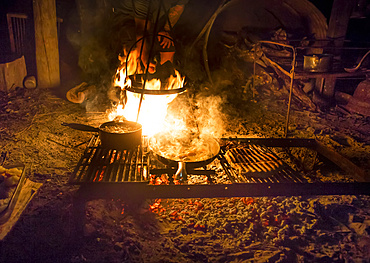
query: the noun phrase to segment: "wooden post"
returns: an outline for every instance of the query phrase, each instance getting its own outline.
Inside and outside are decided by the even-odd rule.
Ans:
[[[77,0],[76,3],[80,18],[80,26],[82,39],[84,42],[90,40],[94,32],[95,22],[95,11],[93,7],[91,6],[96,6],[96,5],[95,1],[89,0]]]
[[[349,21],[352,11],[356,3],[356,0],[334,0],[331,13],[329,22],[327,35],[328,39],[333,39],[334,46],[339,49],[335,51],[340,53],[340,48],[343,48],[344,42],[346,35]]]
[[[350,17],[356,2],[356,0],[334,0],[330,17],[328,30],[327,35],[328,39],[332,39],[335,49],[333,54],[340,57],[341,53],[341,48],[343,47]],[[327,99],[333,98],[335,91],[336,77],[326,79],[323,89],[322,96]]]
[[[36,62],[38,87],[45,88],[53,88],[60,85],[59,53],[58,44],[57,28],[56,7],[55,0],[33,0],[34,23],[35,31]]]

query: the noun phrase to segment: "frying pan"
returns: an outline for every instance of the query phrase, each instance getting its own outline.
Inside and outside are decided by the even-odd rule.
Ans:
[[[89,125],[74,123],[62,123],[62,125],[67,126],[73,129],[82,131],[93,132],[98,132],[100,137],[101,143],[102,148],[115,149],[119,150],[130,149],[134,148],[141,144],[142,138],[142,125],[138,123],[124,120],[126,121],[114,121],[106,122],[102,124],[97,128]],[[121,130],[128,130],[126,131],[120,131]]]
[[[219,143],[213,138],[209,136],[205,136],[201,138],[204,143],[207,147],[203,148],[208,152],[200,154],[196,152],[191,156],[190,161],[178,156],[174,157],[170,157],[160,149],[166,147],[166,143],[161,143],[166,140],[166,136],[160,134],[156,134],[151,139],[150,137],[149,146],[159,161],[169,166],[178,168],[175,174],[175,178],[182,178],[186,181],[187,175],[186,168],[192,169],[205,166],[213,161],[219,153],[220,149]],[[183,147],[185,153],[186,151],[186,147]],[[170,144],[168,147],[172,147]]]

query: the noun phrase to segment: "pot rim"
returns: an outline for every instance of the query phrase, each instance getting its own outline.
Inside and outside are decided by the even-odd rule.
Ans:
[[[131,121],[111,121],[103,123],[99,126],[99,131],[102,132],[109,134],[116,135],[127,134],[136,133],[140,131],[142,131],[142,125],[139,123]],[[109,126],[114,126],[114,124],[123,124],[126,123],[137,125],[139,127],[135,130],[126,132],[119,132],[121,133],[114,132],[110,132],[103,130],[104,127]]]

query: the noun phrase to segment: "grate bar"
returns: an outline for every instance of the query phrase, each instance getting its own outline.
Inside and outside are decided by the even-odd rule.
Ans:
[[[134,181],[141,181],[142,179],[141,172],[141,168],[140,170],[142,162],[141,157],[141,152],[143,151],[138,151],[136,155],[136,159],[134,171]],[[140,150],[142,150],[141,147],[140,145]]]
[[[100,141],[98,135],[94,135],[88,144],[73,173],[70,178],[70,183],[84,183],[91,182],[95,183],[110,182],[115,182],[119,183],[128,182],[144,182],[148,180],[148,164],[144,162],[150,158],[145,158],[142,146],[132,150],[119,150],[100,148]],[[144,176],[144,172],[146,172],[146,176]]]
[[[102,181],[107,182],[105,181],[109,181],[111,174],[112,169],[112,165],[109,165],[115,162],[117,156],[117,152],[115,150],[111,150],[110,149],[109,154],[107,157],[107,163],[108,163],[106,167]]]
[[[151,173],[150,160],[148,153],[147,138],[143,136],[143,143],[134,150],[121,150],[105,149],[100,147],[100,141],[97,134],[90,141],[74,172],[71,176],[70,181],[74,183],[99,182],[114,182],[118,183],[133,182],[149,182]],[[256,184],[287,183],[306,183],[307,181],[300,173],[294,170],[280,159],[272,150],[265,146],[257,143],[242,141],[237,145],[242,147],[236,148],[240,158],[240,162],[244,162],[252,168],[243,173],[243,170],[239,170],[228,161],[233,161],[229,158],[224,158],[227,152],[225,147],[221,147],[220,153],[217,157],[224,173],[232,183],[252,183]],[[153,175],[158,173],[161,169],[153,169]],[[280,166],[276,167],[270,162],[278,162]],[[155,163],[152,168],[156,167]],[[253,172],[254,170],[260,172]]]
[[[296,172],[279,158],[276,154],[266,147],[254,144],[242,142],[243,143],[232,149],[237,153],[237,157],[228,158],[232,161],[236,158],[240,160],[235,160],[236,164],[239,162],[244,163],[253,169],[261,172],[250,172],[244,173],[235,169],[228,161],[226,158],[222,157],[222,166],[230,178],[237,178],[236,182],[245,183],[270,183],[293,182],[308,182],[297,172]],[[276,168],[268,162],[273,162],[283,164],[276,169]],[[226,156],[227,150],[221,151],[221,155]],[[263,172],[260,171],[266,171],[266,167],[271,171]],[[233,156],[232,152],[230,156]],[[260,162],[266,162],[263,164]],[[244,147],[239,147],[241,145]]]
[[[91,154],[94,150],[94,149],[90,147],[94,138],[95,137],[92,137],[88,144],[88,146],[85,150],[83,155],[81,158],[69,180],[72,181],[73,179],[72,177],[74,173],[75,174],[77,175],[76,181],[80,181],[84,173],[86,168],[88,168],[88,159],[90,158]]]
[[[122,152],[117,152],[118,158],[117,162],[114,164],[112,174],[113,172],[113,177],[111,181],[117,182],[118,180],[118,172],[120,167],[119,163],[123,162],[122,161],[123,156]]]
[[[97,148],[96,148],[93,155],[90,159],[88,170],[87,169],[85,181],[87,182],[92,181],[93,177],[92,179],[93,176],[92,176],[96,170],[96,165],[92,165],[92,163],[96,163],[99,159],[98,159],[101,149]]]

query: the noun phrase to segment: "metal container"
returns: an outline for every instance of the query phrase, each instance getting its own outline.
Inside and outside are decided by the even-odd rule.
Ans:
[[[99,132],[99,135],[101,142],[102,149],[103,148],[122,150],[127,149],[132,149],[136,147],[141,144],[142,140],[142,125],[138,123],[129,121],[115,122],[117,121],[110,121],[112,122],[107,122],[100,125],[99,128],[87,125],[75,123],[64,123],[61,125],[67,126],[73,129],[82,131],[95,132]],[[126,132],[111,132],[107,131],[106,127],[111,127],[131,128]]]
[[[333,55],[329,54],[314,54],[312,55],[308,55],[304,56],[304,61],[303,70],[309,72],[327,72],[331,70],[333,61]]]
[[[37,87],[37,81],[35,76],[26,76],[23,81],[23,84],[24,88],[31,89],[33,89]]]
[[[134,122],[126,121],[120,122],[110,121],[112,122],[103,123],[99,128],[99,134],[103,148],[116,149],[122,150],[123,149],[131,149],[136,147],[141,144],[142,140],[142,125],[138,123]],[[128,127],[132,130],[125,132],[108,132],[103,128],[109,127],[113,127],[119,126],[123,128]]]

